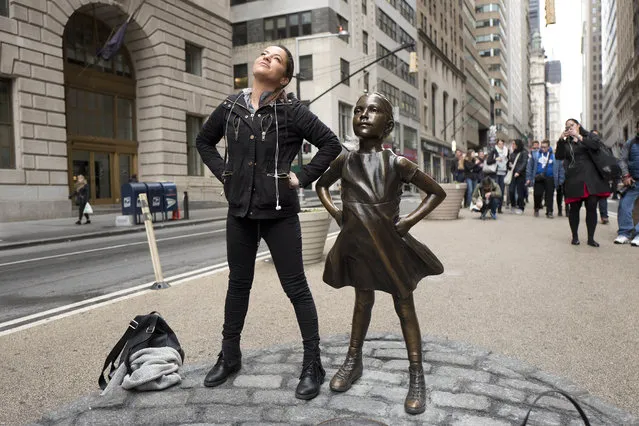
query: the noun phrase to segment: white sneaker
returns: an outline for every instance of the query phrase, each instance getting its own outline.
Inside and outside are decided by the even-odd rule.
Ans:
[[[615,244],[627,244],[631,241],[630,240],[627,236],[623,235],[619,235],[614,241]],[[633,246],[635,242],[639,245],[639,241],[636,237],[633,241]]]
[[[631,246],[639,247],[639,235],[638,235],[634,237],[634,239],[630,242]]]

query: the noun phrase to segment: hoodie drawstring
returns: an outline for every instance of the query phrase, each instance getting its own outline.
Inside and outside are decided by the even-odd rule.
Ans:
[[[274,180],[275,184],[276,196],[276,205],[275,209],[278,211],[282,209],[279,203],[279,193],[278,170],[279,145],[279,128],[277,114],[277,102],[275,102],[274,109],[276,129],[276,140],[275,161]]]

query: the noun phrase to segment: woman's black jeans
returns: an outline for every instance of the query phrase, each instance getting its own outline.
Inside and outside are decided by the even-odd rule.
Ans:
[[[226,298],[222,348],[226,363],[233,364],[241,358],[240,337],[248,309],[250,292],[254,278],[255,260],[260,239],[264,239],[268,246],[283,289],[293,305],[303,340],[305,360],[319,353],[319,336],[317,312],[312,295],[307,283],[303,267],[301,230],[298,215],[277,219],[250,219],[227,215],[227,255],[230,272]]]
[[[525,176],[521,175],[517,177],[513,177],[509,187],[509,200],[512,208],[517,207],[523,211],[525,208],[525,199],[526,195],[525,193],[526,189],[525,184]]]

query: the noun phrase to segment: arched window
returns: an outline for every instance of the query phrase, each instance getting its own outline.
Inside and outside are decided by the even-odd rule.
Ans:
[[[65,54],[65,59],[68,63],[123,77],[134,78],[130,58],[123,47],[111,60],[107,61],[97,57],[96,53],[114,33],[102,22],[90,16],[82,14],[76,13],[69,20],[66,26],[64,34]]]
[[[72,136],[86,136],[127,141],[134,141],[134,113],[135,83],[132,64],[124,45],[111,60],[107,61],[97,57],[97,51],[113,33],[104,23],[88,15],[76,13],[69,20],[65,28],[64,39],[65,73],[67,108],[67,133]]]

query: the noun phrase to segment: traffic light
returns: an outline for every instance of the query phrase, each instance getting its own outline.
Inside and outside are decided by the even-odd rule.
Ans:
[[[418,71],[417,56],[417,52],[413,51],[414,52],[410,52],[409,59],[409,73],[417,73]]]

